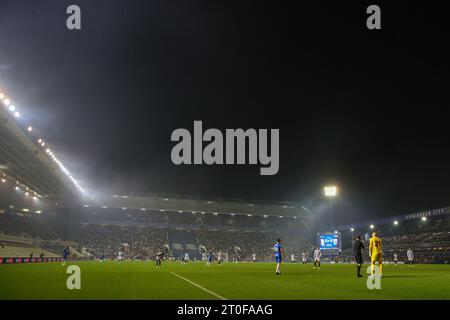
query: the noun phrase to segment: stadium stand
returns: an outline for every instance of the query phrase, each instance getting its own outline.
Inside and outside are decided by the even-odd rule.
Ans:
[[[409,248],[413,250],[416,263],[442,263],[446,264],[450,263],[450,208],[443,208],[422,212],[375,221],[360,223],[354,226],[346,226],[336,228],[341,231],[343,236],[343,249],[341,257],[342,261],[353,261],[353,256],[351,249],[351,245],[354,235],[359,234],[367,241],[372,231],[377,231],[383,242],[383,254],[386,261],[393,261],[393,255],[396,253],[400,262],[406,260],[406,252]],[[373,226],[372,230],[369,225]]]

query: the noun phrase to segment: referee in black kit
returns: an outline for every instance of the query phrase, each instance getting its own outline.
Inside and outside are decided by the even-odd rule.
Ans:
[[[356,262],[357,266],[357,277],[359,278],[363,277],[361,274],[361,269],[363,261],[362,252],[364,249],[364,244],[361,240],[361,237],[358,235],[355,240],[353,244],[353,248]]]

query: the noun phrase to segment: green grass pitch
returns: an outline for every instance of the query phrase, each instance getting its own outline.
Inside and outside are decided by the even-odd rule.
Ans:
[[[103,263],[97,262],[86,262],[68,263],[64,266],[59,263],[51,263],[0,265],[0,299],[170,299],[190,300],[201,299],[343,299],[450,299],[450,265],[417,265],[413,268],[405,265],[385,265],[380,290],[369,290],[366,285],[367,277],[360,279],[355,277],[355,266],[347,264],[323,264],[321,270],[313,270],[312,264],[283,263],[281,276],[274,275],[275,263],[225,263],[221,265],[214,264],[208,269],[204,263],[192,262],[184,266],[178,262],[164,262],[161,269],[156,269],[154,262],[121,262],[108,261]],[[66,284],[67,279],[66,268],[73,263],[81,268],[81,290],[68,290]],[[364,264],[363,271],[368,266]]]

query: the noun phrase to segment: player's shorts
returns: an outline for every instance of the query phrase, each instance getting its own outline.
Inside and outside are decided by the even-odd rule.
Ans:
[[[275,259],[276,263],[281,263],[282,258],[280,257],[282,256],[275,256]]]
[[[319,262],[320,262],[320,258],[315,258],[314,261]]]
[[[361,264],[363,263],[363,259],[361,254],[357,254],[356,256],[355,254],[355,259],[357,264]]]
[[[382,263],[382,253],[375,253],[377,254],[372,254],[371,258],[371,262],[373,263],[375,262]]]

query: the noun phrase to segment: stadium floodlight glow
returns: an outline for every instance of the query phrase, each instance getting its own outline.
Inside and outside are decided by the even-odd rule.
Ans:
[[[374,229],[375,226],[372,224],[370,225],[370,229]]]
[[[351,228],[350,231],[353,232],[354,232],[354,228]]]
[[[50,149],[47,148],[46,151],[46,153],[50,153]]]
[[[139,210],[143,211],[146,211],[146,208],[142,208]]]
[[[213,202],[211,201],[206,202],[209,204],[210,204]]]
[[[160,209],[160,212],[165,212],[165,210],[164,209]]]
[[[27,132],[32,132],[33,129],[32,126],[28,126],[27,130],[29,131]]]
[[[169,201],[169,199],[167,198],[165,198],[164,201]]]
[[[394,225],[398,225],[398,221],[396,219],[394,222]]]
[[[6,106],[9,106],[10,102],[10,100],[8,99],[4,99],[4,101],[3,101]]]
[[[326,197],[335,197],[337,194],[337,187],[335,186],[328,186],[324,187],[324,193]]]
[[[0,100],[3,100],[5,97],[4,93],[0,92]]]
[[[422,217],[422,219],[420,220],[425,221],[428,219],[425,217],[426,216]]]
[[[15,190],[19,190],[21,189],[17,186],[16,185]]]
[[[10,105],[9,108],[10,111],[13,112],[15,111],[15,106],[14,105]]]
[[[247,214],[248,218],[249,217],[253,216],[251,214]]]
[[[2,178],[1,181],[3,183],[7,182],[6,181],[6,179]]]
[[[32,197],[33,200],[37,200],[37,197],[35,196]]]
[[[106,206],[102,206],[103,209],[109,208]]]
[[[324,193],[326,197],[329,197],[330,205],[330,228],[334,227],[333,226],[333,219],[332,204],[332,200],[337,194],[337,187],[335,186],[325,186],[324,189]]]
[[[183,211],[181,210],[179,210],[178,213],[183,213]]]
[[[339,232],[336,230],[333,232],[336,234]]]
[[[14,114],[14,115],[16,118],[20,117],[21,114],[19,114],[21,113],[16,111]]]

